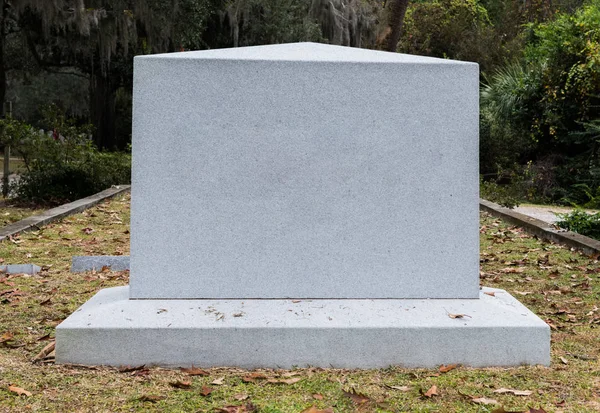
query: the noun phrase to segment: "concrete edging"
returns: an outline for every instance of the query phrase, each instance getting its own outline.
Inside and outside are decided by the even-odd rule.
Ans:
[[[517,212],[481,198],[480,200],[480,210],[503,219],[511,223],[522,227],[530,233],[540,238],[581,250],[585,254],[591,256],[600,253],[600,241],[569,231],[558,229],[546,222]]]
[[[130,190],[131,185],[118,185],[105,190],[85,198],[80,199],[73,202],[61,205],[55,208],[50,209],[38,215],[34,215],[0,228],[0,242],[5,240],[14,235],[24,232],[38,229],[50,223],[71,215],[81,212],[94,206],[103,201]]]

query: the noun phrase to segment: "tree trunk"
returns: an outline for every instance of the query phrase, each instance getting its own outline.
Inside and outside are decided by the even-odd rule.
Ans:
[[[4,118],[5,112],[5,99],[7,88],[7,82],[5,60],[5,55],[4,57],[5,49],[6,17],[8,4],[7,5],[5,0],[0,2],[1,9],[0,22],[0,106],[1,104],[0,113],[0,117]]]
[[[392,0],[389,4],[390,8],[389,17],[389,26],[391,30],[388,38],[388,42],[386,50],[391,52],[395,52],[402,32],[403,23],[404,19],[407,9],[409,0]]]
[[[115,107],[116,89],[111,81],[108,73],[104,74],[94,74],[90,76],[90,113],[91,121],[95,128],[93,136],[94,142],[99,149],[116,149],[117,144],[115,130]]]

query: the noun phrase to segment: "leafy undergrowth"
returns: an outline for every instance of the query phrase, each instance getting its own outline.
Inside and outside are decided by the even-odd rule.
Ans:
[[[16,205],[12,201],[8,200],[0,200],[0,227],[4,226],[9,224],[23,219],[29,216],[41,213],[43,209],[39,207],[28,207],[24,206]]]
[[[448,365],[439,369],[404,369],[396,367],[374,370],[307,369],[250,371],[227,368],[182,370],[153,368],[118,369],[101,367],[62,366],[31,360],[53,339],[55,326],[101,288],[127,284],[127,272],[68,273],[72,255],[111,254],[129,254],[129,199],[127,195],[0,245],[0,257],[7,262],[31,262],[45,266],[41,276],[0,276],[0,412],[41,411],[86,412],[90,411],[233,412],[354,412],[595,412],[600,411],[599,279],[600,266],[597,261],[556,245],[541,242],[523,232],[486,215],[482,216],[481,243],[481,284],[507,289],[552,326],[552,364],[550,368],[535,366],[530,367],[475,369]],[[373,347],[376,352],[377,342],[374,336]]]

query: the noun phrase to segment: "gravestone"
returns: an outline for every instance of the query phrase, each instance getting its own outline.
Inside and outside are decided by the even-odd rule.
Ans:
[[[130,286],[102,290],[57,328],[56,360],[60,363],[128,365],[278,367],[307,366],[340,367],[431,366],[454,363],[476,366],[549,364],[550,328],[505,291],[479,288],[478,137],[478,65],[470,63],[310,43],[300,43],[143,56],[134,58],[133,159]]]

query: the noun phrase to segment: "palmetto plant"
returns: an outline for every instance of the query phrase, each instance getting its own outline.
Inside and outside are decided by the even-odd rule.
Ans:
[[[497,120],[501,122],[507,121],[511,121],[523,114],[524,107],[527,99],[536,93],[539,87],[535,74],[543,72],[543,67],[531,67],[526,69],[521,63],[513,63],[499,69],[493,74],[486,78],[481,90],[481,97],[482,103],[493,116]]]

